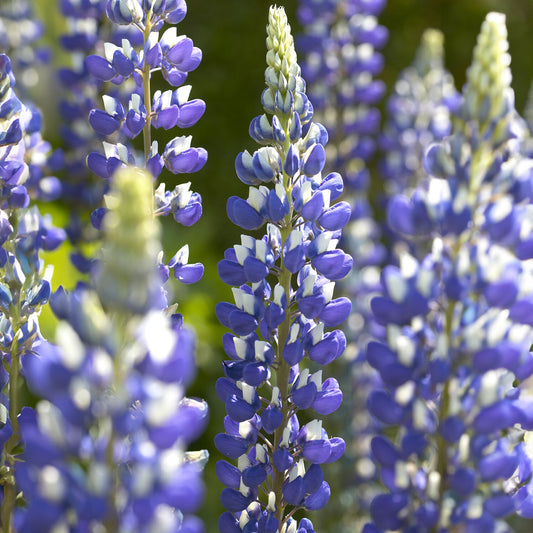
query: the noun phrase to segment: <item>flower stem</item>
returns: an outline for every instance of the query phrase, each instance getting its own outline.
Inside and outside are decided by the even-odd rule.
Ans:
[[[9,370],[9,417],[12,428],[12,433],[4,447],[4,457],[7,469],[3,476],[4,496],[0,512],[2,520],[2,529],[3,533],[11,533],[11,520],[15,505],[17,492],[14,474],[15,459],[14,452],[20,440],[19,429],[17,417],[19,412],[18,399],[20,363],[18,349],[18,330],[13,340],[11,347],[11,364]]]
[[[22,290],[18,288],[9,309],[13,338],[10,351],[10,363],[7,369],[9,375],[8,388],[9,406],[8,415],[12,430],[11,435],[4,445],[3,456],[3,463],[1,478],[4,493],[0,511],[2,523],[2,533],[11,533],[12,517],[16,502],[17,491],[15,479],[15,451],[20,442],[20,433],[18,424],[20,376],[20,350],[19,341],[22,336],[21,304]],[[15,247],[14,236],[18,234],[19,213],[15,211],[10,218],[13,228],[12,237],[4,244],[4,248],[15,255]],[[13,271],[7,273],[10,279],[14,278]],[[6,264],[6,269],[11,269],[9,260]],[[3,364],[7,367],[5,359]]]
[[[288,399],[289,391],[289,379],[290,367],[283,357],[283,348],[289,335],[291,323],[294,318],[289,311],[290,306],[292,274],[285,266],[283,262],[283,252],[281,252],[282,257],[278,280],[285,292],[287,307],[285,318],[278,328],[278,368],[276,374],[276,383],[281,395],[283,422],[275,431],[273,444],[275,450],[282,438],[284,429],[289,421],[290,407]],[[279,522],[280,529],[283,522],[285,505],[282,505],[283,498],[282,487],[284,480],[284,473],[279,471],[274,466],[273,473],[273,488],[276,498],[276,517]],[[292,220],[293,210],[291,205],[290,213],[284,218],[284,225],[280,228],[281,236],[281,250],[283,251],[285,243],[293,230],[293,224]],[[285,140],[281,156],[281,169],[285,166],[286,155],[290,147],[290,125],[288,119],[285,123],[284,117],[280,117],[285,131]],[[290,198],[290,177],[283,171],[283,184],[288,198]]]
[[[275,430],[274,441],[274,447],[277,447],[283,435],[283,431],[287,424],[289,416],[288,387],[290,367],[288,363],[284,360],[282,352],[287,338],[289,334],[290,322],[290,317],[287,311],[285,319],[278,329],[278,343],[279,365],[276,374],[276,384],[280,391],[281,395],[283,421],[279,428]],[[282,486],[284,479],[284,473],[279,471],[274,466],[273,473],[273,489],[276,496],[276,517],[281,525],[285,506],[281,503],[283,498],[282,491]],[[285,291],[288,303],[290,300],[291,280],[292,274],[286,267],[282,266],[281,272],[279,276],[279,281]],[[286,240],[282,239],[283,243]]]

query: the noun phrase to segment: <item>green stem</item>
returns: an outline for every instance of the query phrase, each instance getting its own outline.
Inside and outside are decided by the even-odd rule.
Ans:
[[[20,305],[23,289],[18,287],[16,291],[11,288],[13,292],[13,301],[9,309],[9,316],[14,336],[11,344],[10,355],[11,360],[8,370],[9,378],[8,385],[9,409],[8,414],[12,429],[12,434],[6,442],[3,451],[2,480],[4,496],[0,510],[0,514],[2,522],[2,533],[12,533],[11,521],[16,502],[17,490],[15,482],[15,451],[20,442],[20,434],[18,422],[19,406],[20,368],[19,340],[22,335],[21,331],[22,325]],[[13,236],[18,234],[19,214],[16,209],[10,218],[13,228]],[[4,245],[5,249],[14,254],[16,243],[10,238]],[[14,278],[13,272],[6,272],[8,278]],[[11,269],[10,263],[6,262],[6,269]]]
[[[17,491],[14,477],[15,461],[14,452],[20,441],[18,421],[19,407],[18,403],[19,398],[20,364],[18,341],[16,334],[11,346],[11,363],[9,371],[9,418],[12,428],[12,433],[4,447],[4,456],[6,471],[4,474],[4,496],[0,512],[2,519],[2,529],[3,533],[11,533],[11,519],[15,506]]]
[[[114,455],[115,437],[113,429],[111,427],[111,433],[106,450],[106,461],[109,471],[113,473],[112,486],[110,497],[111,502],[110,511],[105,522],[105,527],[106,533],[115,533],[118,529],[119,523],[116,509],[118,482],[118,474],[117,467]]]
[[[278,367],[276,373],[276,384],[280,391],[281,396],[283,421],[279,428],[275,430],[274,439],[274,446],[277,446],[283,435],[283,431],[288,422],[289,416],[289,404],[288,400],[289,386],[289,377],[290,367],[283,357],[283,347],[288,337],[290,328],[290,315],[287,309],[286,317],[282,324],[278,327]],[[282,490],[282,486],[284,479],[284,473],[279,471],[274,466],[273,473],[273,489],[276,496],[276,516],[281,526],[285,506],[281,504],[283,499]],[[287,301],[289,303],[292,273],[282,265],[279,281],[284,289],[287,296]]]
[[[105,529],[106,533],[116,533],[119,528],[119,522],[117,510],[118,490],[120,486],[117,461],[115,455],[115,445],[117,438],[115,433],[112,418],[105,420],[109,423],[108,427],[104,427],[103,431],[109,431],[109,438],[106,450],[106,462],[108,470],[112,475],[112,485],[109,497],[110,501],[110,513],[107,517],[105,523]],[[116,352],[113,358],[113,386],[112,394],[121,395],[124,384],[124,377],[125,373],[123,369],[124,364],[123,357],[128,341],[126,332],[128,331],[128,324],[130,317],[125,311],[116,311],[111,315],[111,320],[113,324],[113,329],[116,333]]]
[[[280,271],[278,275],[279,284],[283,287],[287,302],[287,309],[285,318],[278,328],[278,367],[276,373],[276,384],[280,391],[282,407],[283,422],[275,432],[273,444],[276,448],[283,435],[283,430],[288,424],[290,407],[288,401],[289,389],[289,379],[290,367],[283,357],[283,348],[290,332],[291,320],[289,309],[290,305],[292,274],[284,265],[282,252]],[[283,502],[282,486],[285,478],[284,473],[279,471],[274,466],[273,471],[273,488],[276,498],[276,517],[279,522],[280,531],[284,518],[284,511],[286,506]],[[281,235],[281,250],[282,250],[293,229],[292,220],[293,211],[291,206],[289,214],[285,217],[283,225],[280,229]],[[279,117],[285,131],[285,141],[281,157],[283,169],[285,165],[286,155],[290,147],[290,122],[284,117]],[[283,171],[283,184],[288,198],[290,198],[290,191],[291,185],[289,176]]]

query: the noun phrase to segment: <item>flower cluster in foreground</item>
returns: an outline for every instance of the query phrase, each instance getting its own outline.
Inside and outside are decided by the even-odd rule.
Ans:
[[[202,499],[201,466],[202,454],[188,454],[185,447],[203,431],[207,412],[205,403],[184,397],[184,389],[194,376],[194,337],[182,324],[182,318],[170,309],[161,311],[164,295],[156,258],[159,247],[159,226],[152,213],[152,179],[147,173],[130,169],[118,171],[106,201],[108,210],[103,222],[104,232],[103,249],[93,287],[79,285],[72,294],[61,290],[54,294],[52,306],[61,321],[57,331],[57,345],[41,340],[24,359],[24,370],[30,389],[41,397],[34,410],[26,407],[19,418],[20,429],[25,448],[22,461],[16,471],[18,485],[24,492],[27,508],[20,512],[19,533],[37,533],[74,527],[76,531],[87,531],[99,527],[106,531],[149,533],[197,532],[204,530],[194,514]],[[127,284],[129,292],[121,290]]]

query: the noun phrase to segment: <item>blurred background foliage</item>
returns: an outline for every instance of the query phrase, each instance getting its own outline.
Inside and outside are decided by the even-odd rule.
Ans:
[[[256,149],[248,134],[249,120],[261,113],[260,96],[264,87],[265,31],[269,0],[188,0],[188,16],[177,30],[191,37],[203,52],[203,63],[187,79],[193,88],[191,97],[204,99],[207,104],[206,114],[191,131],[194,145],[205,147],[209,153],[209,160],[203,170],[191,176],[192,188],[203,196],[204,215],[193,228],[181,228],[172,221],[165,225],[164,240],[165,255],[169,259],[182,244],[189,242],[191,262],[202,261],[207,269],[204,278],[193,287],[174,286],[174,296],[187,322],[193,326],[198,336],[198,377],[190,393],[206,399],[210,406],[210,425],[197,447],[209,449],[211,456],[206,472],[207,498],[202,514],[208,532],[217,531],[216,521],[222,509],[218,500],[222,486],[216,479],[213,466],[220,457],[213,444],[214,435],[221,431],[225,409],[215,394],[214,382],[222,375],[221,362],[224,358],[220,340],[225,330],[217,322],[214,312],[216,302],[231,299],[231,290],[218,279],[216,267],[226,248],[240,241],[240,230],[228,221],[225,211],[226,199],[232,195],[247,196],[247,188],[234,174],[234,159],[239,151]],[[411,62],[423,30],[428,27],[439,28],[445,35],[446,65],[455,78],[457,88],[461,90],[479,28],[487,12],[498,11],[506,14],[512,60],[513,83],[518,111],[523,111],[533,74],[533,58],[531,54],[531,32],[533,28],[533,2],[529,0],[390,0],[379,21],[390,31],[388,45],[384,48],[385,68],[381,76],[390,91],[399,72]],[[35,88],[34,98],[44,115],[45,137],[57,148],[59,141],[57,103],[61,90],[54,74],[54,68],[68,60],[56,43],[64,24],[58,12],[58,0],[34,0],[35,8],[46,26],[45,43],[52,48],[52,63],[42,70],[39,83]],[[68,260],[68,249],[64,247],[44,259],[55,264],[54,285],[74,286],[78,277]],[[41,206],[43,211],[50,212],[58,226],[67,219],[67,214],[61,204]],[[295,34],[301,30],[296,21],[297,0],[287,0],[283,3]],[[53,337],[54,320],[50,313],[43,315],[43,332]],[[176,177],[166,172],[167,189],[177,183]],[[335,523],[330,523],[328,531],[335,532]],[[336,487],[333,479],[333,498]]]

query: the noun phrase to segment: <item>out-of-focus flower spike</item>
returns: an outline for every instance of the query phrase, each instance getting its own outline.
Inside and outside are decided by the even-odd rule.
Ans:
[[[361,528],[369,502],[365,495],[372,492],[370,485],[374,472],[356,467],[355,484],[352,465],[370,464],[367,433],[374,428],[364,406],[365,398],[378,379],[363,361],[364,345],[381,330],[371,315],[368,301],[379,285],[378,266],[385,257],[385,249],[380,243],[380,228],[376,222],[369,199],[370,173],[367,164],[376,152],[381,116],[376,106],[385,93],[385,84],[378,78],[384,63],[380,50],[389,38],[387,29],[379,24],[378,17],[385,6],[386,1],[328,0],[320,1],[300,0],[298,10],[303,33],[296,40],[299,56],[304,58],[302,71],[308,85],[309,98],[315,110],[315,116],[327,129],[329,141],[325,146],[327,159],[325,168],[332,173],[323,181],[311,202],[298,198],[298,205],[303,202],[302,214],[315,210],[313,217],[326,230],[335,231],[343,227],[343,244],[355,259],[354,267],[347,262],[345,272],[339,271],[339,276],[351,271],[342,283],[353,304],[350,318],[344,328],[348,336],[349,348],[337,365],[348,365],[342,372],[341,388],[353,392],[345,395],[345,401],[341,409],[343,436],[352,443],[342,461],[332,466],[343,489],[343,504],[336,497],[316,518],[324,529],[332,519],[342,532]],[[337,358],[336,339],[313,339],[313,357],[317,361],[330,361]],[[328,263],[333,256],[327,249],[317,249],[312,245],[307,248],[314,265],[322,274],[336,276],[329,270]],[[311,314],[322,308],[314,293],[301,298],[301,307]],[[328,303],[321,317],[334,321],[336,312],[342,316],[343,300]],[[346,184],[347,202],[337,202],[343,187],[335,171],[342,173]],[[336,518],[343,515],[342,524]],[[306,191],[297,191],[303,197]]]
[[[368,343],[367,361],[379,374],[383,385],[368,396],[367,409],[388,429],[373,438],[371,448],[386,489],[374,497],[370,506],[371,519],[362,531],[366,533],[390,530],[508,529],[504,518],[514,513],[531,517],[531,459],[521,455],[525,438],[532,422],[526,414],[530,400],[524,381],[533,371],[531,344],[533,337],[532,322],[526,318],[531,296],[522,279],[531,277],[531,267],[526,250],[531,234],[529,215],[531,199],[523,192],[530,182],[529,161],[523,154],[524,126],[513,107],[504,15],[491,12],[482,25],[452,134],[426,148],[424,159],[425,177],[417,182],[411,196],[394,197],[389,204],[389,220],[396,223],[406,244],[398,249],[398,266],[387,265],[381,273],[381,295],[373,299],[371,304],[376,320],[387,329],[381,341]]]
[[[3,494],[0,512],[3,527],[11,529],[18,503],[16,497],[19,490],[16,480],[16,468],[20,461],[21,434],[18,420],[21,410],[19,393],[24,375],[21,371],[25,359],[40,342],[39,322],[38,318],[42,307],[50,299],[52,267],[45,268],[39,252],[56,249],[65,238],[64,231],[53,227],[49,219],[41,216],[38,209],[31,201],[38,195],[40,186],[45,187],[41,165],[44,160],[48,145],[42,141],[40,133],[40,117],[37,111],[28,107],[18,99],[15,89],[15,78],[9,58],[0,53],[0,128],[3,132],[0,153],[1,208],[0,213],[0,271],[2,281],[0,285],[0,352],[3,362],[0,383],[3,392],[0,396],[1,431],[0,435]],[[49,182],[51,197],[53,184]]]
[[[460,101],[459,96],[455,89],[452,76],[444,67],[443,34],[437,30],[429,29],[424,32],[412,65],[401,72],[393,91],[387,102],[387,118],[380,140],[380,146],[384,154],[379,168],[387,180],[386,191],[387,196],[402,192],[407,193],[413,189],[425,174],[422,164],[422,157],[426,148],[433,142],[440,140],[451,133],[451,115],[456,111]]]
[[[16,518],[21,532],[35,531],[36,527],[50,532],[72,521],[79,530],[96,527],[103,530],[202,531],[201,521],[192,514],[199,508],[204,492],[200,474],[208,452],[186,452],[186,447],[202,433],[207,420],[207,407],[204,401],[184,397],[184,390],[195,374],[194,337],[183,325],[180,315],[168,316],[173,308],[163,310],[163,290],[159,272],[159,222],[152,214],[152,177],[144,171],[125,169],[116,173],[107,200],[107,213],[104,219],[103,251],[99,266],[93,273],[94,285],[79,285],[71,295],[62,290],[54,298],[54,307],[63,320],[57,328],[57,345],[41,341],[24,361],[24,372],[31,390],[42,398],[33,410],[26,407],[18,419],[24,443],[24,459],[16,476],[17,485],[24,493],[26,504]],[[125,251],[131,253],[128,265],[121,261]],[[120,272],[127,281],[120,286]]]

